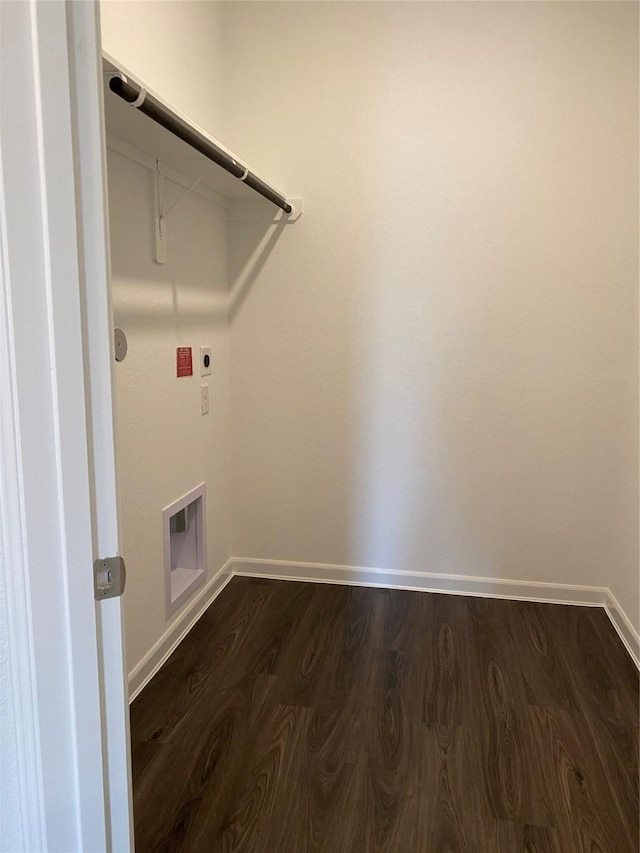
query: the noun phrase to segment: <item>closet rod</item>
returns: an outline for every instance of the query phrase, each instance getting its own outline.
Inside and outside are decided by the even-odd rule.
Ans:
[[[109,89],[114,93],[174,134],[248,186],[288,214],[292,212],[293,208],[286,199],[231,156],[223,149],[201,134],[142,88],[132,83],[123,75],[109,77]]]

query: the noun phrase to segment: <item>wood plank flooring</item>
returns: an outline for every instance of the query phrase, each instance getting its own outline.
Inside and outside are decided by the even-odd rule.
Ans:
[[[217,853],[377,853],[534,853],[638,853],[638,674],[602,609],[235,577],[131,707],[131,722],[136,850]]]

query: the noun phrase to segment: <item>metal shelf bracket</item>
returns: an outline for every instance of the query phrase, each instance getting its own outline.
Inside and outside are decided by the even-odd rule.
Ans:
[[[204,174],[195,180],[168,208],[164,209],[165,183],[165,174],[161,163],[156,158],[154,173],[154,198],[155,218],[156,262],[160,264],[166,263],[167,257],[167,220],[172,211],[199,185],[205,176]]]
[[[155,242],[156,246],[155,259],[158,264],[162,264],[166,263],[167,257],[166,225],[163,218],[162,209],[162,205],[164,194],[164,186],[165,176],[160,162],[156,159],[154,173],[154,207],[155,229]]]

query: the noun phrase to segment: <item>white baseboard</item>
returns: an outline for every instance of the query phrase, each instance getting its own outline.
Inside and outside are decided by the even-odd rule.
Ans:
[[[607,588],[510,580],[457,575],[348,566],[234,558],[232,564],[233,575],[259,576],[280,579],[393,588],[475,596],[594,606],[605,606],[609,600]]]
[[[131,703],[151,679],[200,618],[209,606],[231,579],[233,575],[232,570],[233,559],[229,559],[201,590],[199,595],[189,602],[179,617],[174,621],[137,666],[132,670],[128,677],[129,691],[129,699]]]
[[[588,606],[599,606],[604,608],[635,664],[640,668],[640,636],[611,592],[608,588],[565,584],[535,582],[384,569],[246,558],[235,558],[232,562],[232,574],[242,576],[256,576],[277,579],[392,588],[474,596]]]
[[[506,599],[535,601],[549,603],[603,607],[635,664],[640,668],[640,637],[616,599],[608,588],[552,583],[531,582],[514,580],[360,567],[245,558],[231,558],[188,605],[180,616],[167,630],[129,675],[130,702],[134,699],[155,674],[234,575],[260,577],[283,580],[354,585]]]
[[[613,594],[608,589],[608,599],[605,609],[613,625],[630,655],[640,670],[640,636],[634,627],[626,614]]]

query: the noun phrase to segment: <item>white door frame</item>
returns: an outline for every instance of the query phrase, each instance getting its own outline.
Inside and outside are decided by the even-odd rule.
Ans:
[[[2,731],[14,765],[0,774],[0,796],[18,809],[2,809],[2,842],[24,851],[128,851],[133,846],[126,677],[123,657],[121,599],[94,602],[92,560],[119,553],[113,430],[111,339],[104,139],[101,102],[100,43],[96,2],[0,2],[0,378],[0,580],[3,653],[0,698],[11,724]]]

